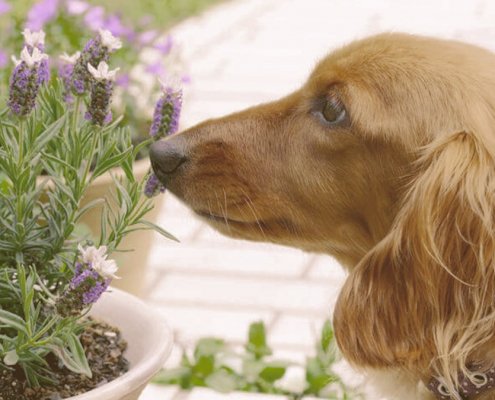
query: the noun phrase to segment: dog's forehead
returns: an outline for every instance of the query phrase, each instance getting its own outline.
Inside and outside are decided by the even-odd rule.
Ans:
[[[353,42],[332,52],[319,62],[311,75],[311,79],[321,85],[325,81],[346,83],[360,85],[369,84],[386,79],[414,79],[418,76],[433,72],[433,64],[438,52],[445,52],[445,41],[430,39],[403,34],[384,34]]]
[[[428,133],[465,126],[470,114],[464,100],[469,97],[472,103],[477,101],[482,105],[495,89],[495,56],[489,51],[470,45],[458,42],[403,34],[383,34],[352,43],[331,53],[318,64],[307,82],[305,92],[308,97],[324,94],[336,84],[341,87],[340,92],[350,116],[353,126],[377,136],[400,137],[403,142],[420,136],[412,133],[420,131]],[[436,118],[430,118],[433,112]]]
[[[403,81],[416,82],[435,81],[455,84],[461,78],[466,80],[485,76],[494,82],[495,58],[492,52],[475,46],[460,42],[400,33],[388,33],[374,36],[353,42],[332,52],[328,56],[321,60],[312,73],[309,81],[320,87],[329,83],[345,83],[358,86],[381,87],[388,84],[391,88],[399,86]]]

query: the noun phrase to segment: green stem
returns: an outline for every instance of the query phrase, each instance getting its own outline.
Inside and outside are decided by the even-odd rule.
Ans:
[[[22,166],[24,159],[24,139],[25,129],[26,123],[25,118],[21,118],[19,122],[19,137],[18,148],[19,152],[18,159],[18,164],[20,170]]]
[[[15,185],[16,199],[16,219],[17,227],[16,231],[18,235],[16,239],[19,244],[25,240],[25,232],[20,233],[19,228],[24,226],[25,213],[24,204],[24,198],[23,193],[26,188],[19,186],[20,177],[24,170],[24,138],[26,126],[26,122],[25,118],[20,118],[19,123],[18,160],[16,175],[17,174],[16,180],[17,184]],[[24,256],[23,251],[18,249],[16,253],[16,259],[18,263],[22,265],[24,262]]]
[[[71,125],[71,132],[73,135],[75,131],[76,132],[78,124],[79,112],[81,102],[81,98],[80,96],[76,96],[72,118]]]
[[[100,138],[102,129],[97,130],[99,131],[94,133],[92,138],[91,141],[91,145],[89,154],[92,156],[94,155],[99,138]],[[93,159],[89,159],[85,167],[85,168],[81,181],[83,185],[83,187],[85,187],[87,178],[91,171],[91,166]],[[81,196],[82,198],[82,194],[81,192]]]

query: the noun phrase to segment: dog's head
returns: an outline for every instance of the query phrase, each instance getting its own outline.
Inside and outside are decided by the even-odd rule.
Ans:
[[[414,176],[414,162],[422,145],[426,145],[436,138],[460,131],[477,129],[474,124],[482,93],[486,92],[484,75],[495,75],[492,70],[480,70],[478,59],[493,59],[485,51],[461,44],[402,35],[381,35],[352,44],[331,54],[318,65],[304,86],[294,93],[278,101],[262,105],[219,119],[211,120],[155,144],[152,149],[151,158],[156,173],[165,186],[221,232],[239,238],[277,242],[313,251],[331,253],[347,266],[353,266],[388,232],[399,208],[408,179]],[[467,99],[479,104],[466,104]]]
[[[336,312],[335,325],[339,342],[345,355],[359,365],[386,366],[398,364],[428,370],[432,365],[452,378],[473,359],[483,358],[482,344],[492,340],[495,329],[495,96],[495,57],[487,51],[461,43],[399,34],[386,34],[359,41],[334,52],[317,65],[307,82],[297,91],[280,100],[202,124],[153,145],[151,156],[154,170],[165,186],[221,232],[235,237],[276,242],[333,255],[353,269],[341,295]]]

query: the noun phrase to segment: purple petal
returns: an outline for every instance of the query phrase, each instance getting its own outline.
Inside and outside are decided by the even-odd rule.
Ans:
[[[155,44],[154,47],[154,48],[158,50],[164,55],[165,55],[169,54],[173,46],[173,40],[172,36],[169,35],[163,42]]]
[[[129,74],[128,74],[122,73],[124,74],[119,74],[116,80],[116,85],[117,85],[123,88],[128,88],[128,87],[130,83],[130,78]]]
[[[0,50],[0,69],[4,68],[8,65],[9,61],[9,58],[6,52],[2,50]]]
[[[130,34],[132,33],[132,29],[131,29],[123,24],[120,17],[117,15],[113,14],[108,17],[104,22],[103,27],[111,32],[113,35],[121,37],[126,37]]]
[[[87,12],[84,17],[84,22],[87,27],[92,30],[97,30],[104,27],[105,19],[105,12],[103,7],[99,6],[95,7],[91,7]]]
[[[59,0],[40,0],[32,6],[27,15],[26,27],[34,31],[43,29],[44,25],[56,17],[58,13],[58,6]]]
[[[71,15],[78,15],[82,14],[86,11],[87,11],[90,6],[87,2],[80,0],[68,0],[66,4],[67,10],[67,12]]]
[[[12,7],[11,6],[8,2],[4,0],[0,0],[0,15],[2,15],[9,12],[10,11]]]
[[[138,38],[139,43],[143,45],[147,45],[151,43],[154,39],[155,40],[158,35],[158,32],[155,30],[149,30],[140,34]]]
[[[166,71],[161,61],[158,61],[151,64],[150,64],[145,68],[146,72],[150,73],[156,76],[160,77],[164,75]]]

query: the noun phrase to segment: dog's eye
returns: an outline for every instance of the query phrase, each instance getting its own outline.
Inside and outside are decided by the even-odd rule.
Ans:
[[[335,98],[330,98],[325,101],[321,114],[327,123],[334,125],[341,122],[345,119],[346,111],[342,103],[339,99]]]

